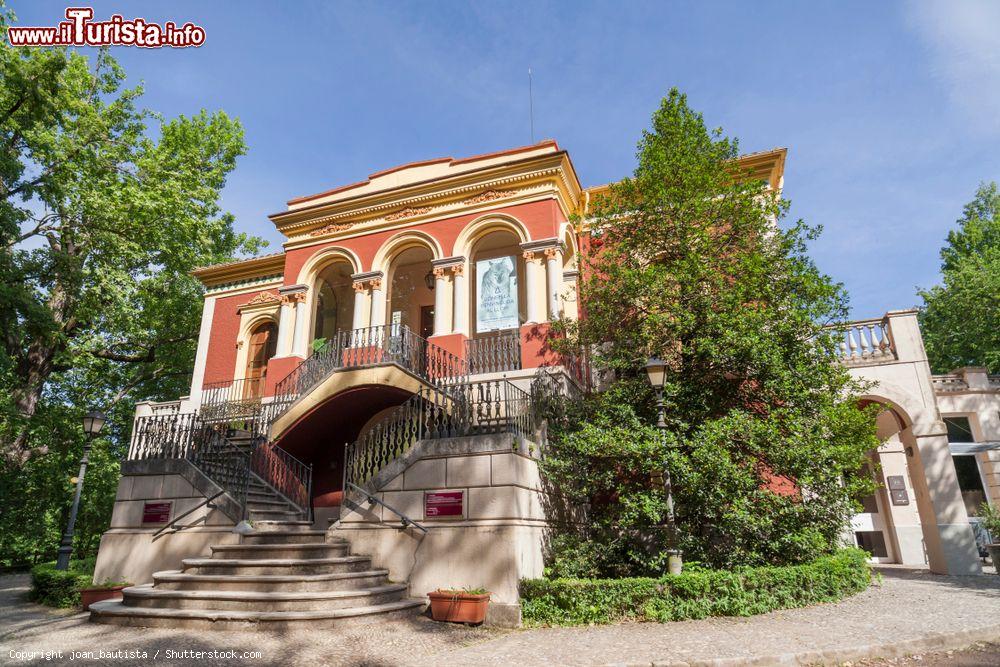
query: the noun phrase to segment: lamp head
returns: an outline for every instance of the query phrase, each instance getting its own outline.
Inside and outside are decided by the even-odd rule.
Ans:
[[[107,419],[105,415],[100,411],[92,410],[87,413],[83,419],[83,430],[88,436],[93,437],[99,433],[103,427]]]
[[[651,357],[644,366],[650,383],[654,388],[659,389],[663,387],[665,377],[666,363],[661,359],[657,357]]]

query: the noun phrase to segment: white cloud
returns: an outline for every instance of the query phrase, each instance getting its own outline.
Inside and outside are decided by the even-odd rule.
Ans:
[[[919,2],[909,5],[908,18],[911,26],[927,45],[932,66],[931,75],[940,80],[945,87],[951,104],[979,131],[1000,134],[1000,19],[1000,4],[992,0],[963,0],[959,1]]]

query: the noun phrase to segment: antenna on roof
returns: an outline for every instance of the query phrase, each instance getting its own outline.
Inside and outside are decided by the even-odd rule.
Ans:
[[[533,102],[532,79],[532,71],[530,67],[528,69],[529,93],[529,116],[531,144],[535,144],[534,134],[533,111]]]

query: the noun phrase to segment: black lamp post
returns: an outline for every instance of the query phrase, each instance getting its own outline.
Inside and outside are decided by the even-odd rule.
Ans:
[[[86,440],[81,460],[79,473],[77,478],[75,494],[66,530],[63,535],[58,553],[56,569],[66,571],[69,567],[76,519],[79,507],[86,469],[89,461],[89,454],[93,439],[101,430],[106,420],[106,416],[98,411],[90,411],[83,418],[83,429],[86,436]]]
[[[668,570],[670,574],[680,574],[683,566],[682,555],[677,543],[677,532],[675,519],[671,480],[669,470],[665,467],[663,471],[663,483],[667,506],[665,519],[667,524],[668,536]],[[661,359],[654,357],[647,361],[645,368],[649,380],[656,393],[658,416],[657,426],[660,431],[662,440],[665,447],[666,439],[665,433],[667,426],[665,418],[665,407],[663,393],[663,389],[666,373],[666,363]]]

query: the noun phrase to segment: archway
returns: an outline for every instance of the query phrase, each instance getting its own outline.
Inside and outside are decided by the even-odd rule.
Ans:
[[[351,329],[353,325],[354,293],[352,286],[352,265],[342,261],[337,261],[324,267],[318,272],[313,287],[313,340],[327,340],[333,338],[338,331]]]
[[[435,304],[435,279],[432,263],[434,256],[430,248],[422,244],[414,244],[406,247],[393,256],[390,261],[387,278],[389,289],[386,297],[388,305],[388,323],[394,327],[405,326],[424,338],[430,337],[434,332]]]
[[[511,231],[502,229],[489,232],[478,238],[471,246],[469,257],[469,292],[467,320],[469,324],[469,339],[466,345],[466,356],[472,373],[501,372],[520,369],[521,363],[519,327],[526,319],[525,261],[520,246],[520,238]]]

